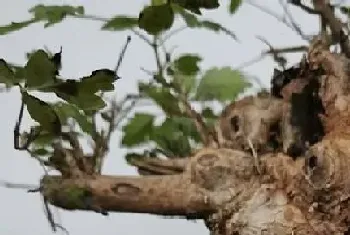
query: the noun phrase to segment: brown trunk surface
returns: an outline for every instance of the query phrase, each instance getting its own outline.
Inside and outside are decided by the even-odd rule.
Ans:
[[[283,121],[279,123],[281,128],[290,128],[287,134],[278,139],[280,146],[274,152],[265,146],[270,137],[267,132],[288,108],[292,99],[290,97],[293,92],[299,93],[305,85],[305,78],[300,77],[302,85],[298,86],[298,79],[284,91],[285,109],[269,107],[270,116],[264,107],[250,101],[241,105],[231,105],[233,109],[238,106],[242,110],[225,110],[219,125],[219,147],[203,148],[187,159],[162,160],[158,159],[131,162],[147,174],[160,174],[135,177],[92,175],[84,177],[67,178],[59,176],[45,176],[42,182],[42,194],[52,205],[71,210],[89,210],[103,213],[107,211],[118,212],[148,213],[162,215],[181,215],[190,218],[203,218],[213,234],[221,235],[238,234],[242,235],[265,234],[292,235],[314,235],[345,234],[350,224],[349,210],[350,188],[350,155],[349,60],[338,54],[333,54],[319,41],[315,40],[308,53],[308,71],[323,68],[324,72],[320,77],[321,84],[318,94],[325,109],[322,120],[326,135],[320,141],[308,147],[306,152],[295,160],[286,154],[291,141],[301,131],[296,131]],[[227,133],[232,124],[233,115],[250,120],[249,124],[234,123],[239,130],[240,125],[249,125],[241,132]],[[250,139],[259,156],[252,156],[249,146],[244,141],[244,136]],[[262,119],[256,119],[251,115],[261,115]],[[261,173],[257,171],[257,162]]]

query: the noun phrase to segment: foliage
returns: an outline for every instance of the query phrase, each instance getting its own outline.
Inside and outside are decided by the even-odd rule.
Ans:
[[[162,121],[155,115],[151,113],[135,113],[126,123],[122,129],[123,133],[122,146],[130,148],[143,146],[160,150],[169,157],[184,157],[191,153],[191,149],[202,142],[193,121],[186,110],[186,102],[200,104],[199,112],[207,125],[212,126],[217,117],[210,105],[203,106],[203,101],[217,101],[222,102],[234,99],[250,85],[240,71],[233,70],[229,67],[213,68],[203,72],[200,66],[202,59],[200,55],[189,53],[183,53],[172,58],[166,53],[166,61],[159,60],[158,67],[151,82],[139,82],[139,96],[152,101],[161,110],[165,117]],[[104,68],[93,71],[90,75],[76,79],[65,79],[60,76],[62,50],[54,54],[46,50],[38,49],[27,54],[28,62],[22,67],[13,65],[1,58],[0,63],[0,82],[8,88],[19,85],[23,101],[32,119],[37,123],[31,128],[38,133],[31,147],[33,155],[40,156],[47,155],[50,151],[47,147],[51,144],[52,140],[61,135],[65,128],[71,126],[72,122],[77,124],[83,134],[93,137],[94,133],[93,121],[96,115],[102,115],[103,120],[108,121],[109,117],[103,111],[106,106],[103,96],[104,92],[114,92],[114,82],[119,78],[115,71]],[[32,7],[29,11],[32,15],[31,19],[20,22],[14,22],[0,27],[0,35],[16,32],[34,23],[44,22],[44,27],[50,27],[61,22],[67,17],[94,19],[103,21],[102,30],[116,31],[131,30],[136,33],[155,50],[156,57],[159,58],[157,47],[175,32],[174,21],[179,20],[185,22],[185,27],[194,29],[199,28],[215,32],[223,32],[236,40],[235,34],[220,24],[211,20],[204,20],[198,17],[202,14],[201,9],[214,9],[219,7],[219,2],[215,0],[175,0],[171,1],[161,0],[153,0],[141,10],[139,16],[127,15],[116,15],[110,18],[105,18],[86,15],[83,7],[64,5],[59,6],[42,4]],[[240,0],[231,0],[228,10],[231,14],[235,13],[241,4]],[[55,98],[51,103],[39,98],[43,93],[52,94]],[[35,97],[32,92],[36,93]]]
[[[196,95],[196,99],[205,101],[210,100],[216,100],[223,101],[234,100],[238,94],[246,88],[250,86],[250,84],[242,78],[242,74],[238,71],[234,71],[228,67],[224,67],[219,69],[218,68],[214,68],[207,71],[201,80],[198,86]]]

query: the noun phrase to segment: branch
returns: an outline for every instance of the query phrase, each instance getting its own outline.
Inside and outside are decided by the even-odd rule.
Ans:
[[[157,65],[158,73],[155,77],[155,80],[161,84],[165,87],[171,88],[173,89],[177,92],[179,100],[182,104],[183,105],[185,114],[194,121],[196,128],[198,132],[201,137],[203,143],[205,147],[213,146],[216,141],[215,137],[216,135],[213,130],[209,131],[201,115],[194,110],[188,100],[186,96],[182,94],[182,90],[176,84],[172,82],[172,83],[167,82],[163,76],[163,71],[164,69],[162,64],[160,60],[157,41],[157,37],[155,35],[154,40],[152,46],[154,53]]]
[[[286,3],[283,2],[285,1],[279,0],[279,2],[282,7],[284,11],[286,16],[289,18],[291,25],[294,29],[302,38],[306,38],[305,34],[303,33],[301,29],[297,24],[291,13],[288,8]]]
[[[307,37],[296,30],[295,25],[294,26],[290,23],[287,21],[286,17],[282,15],[278,15],[278,14],[265,7],[254,2],[249,0],[245,2],[252,6],[269,15],[273,17],[291,29],[295,32],[297,32],[302,38],[303,39],[308,41],[309,40]]]
[[[106,22],[107,22],[111,19],[102,17],[91,15],[73,15],[70,17],[73,17],[79,19],[88,19],[97,21]],[[144,35],[137,31],[138,30],[132,29],[131,30],[131,31],[147,44],[152,45],[151,41]]]
[[[170,175],[182,173],[189,162],[190,158],[180,158],[168,159],[164,160],[159,158],[131,158],[128,162],[133,166],[137,167],[139,171],[140,171],[144,174],[163,175]]]
[[[313,0],[314,7],[316,11],[320,12],[321,17],[323,17],[328,24],[330,28],[331,29],[333,42],[338,43],[339,43],[342,50],[349,59],[350,57],[350,43],[348,38],[345,34],[343,30],[343,26],[341,22],[335,15],[335,13],[330,4],[326,3],[326,1],[322,0]]]
[[[288,0],[288,4],[289,3],[293,5],[301,8],[305,11],[310,14],[319,14],[319,12],[318,11],[307,6],[303,4],[302,4],[300,0]]]
[[[332,42],[330,42],[330,44],[334,44],[339,43],[343,53],[349,58],[350,58],[350,42],[347,35],[345,35],[345,33],[343,29],[343,25],[342,23],[336,16],[332,6],[327,2],[329,1],[321,0],[313,0],[314,9],[312,9],[308,7],[303,5],[300,1],[301,0],[295,0],[291,1],[291,5],[292,4],[299,7],[307,12],[311,14],[319,14],[321,18],[321,20],[324,20],[329,27],[332,33]]]
[[[299,46],[297,46],[281,48],[271,48],[268,50],[261,52],[261,54],[249,61],[243,63],[237,66],[235,69],[241,69],[256,63],[263,59],[267,56],[269,55],[273,55],[285,53],[297,53],[305,51],[307,51],[308,47],[303,45]]]
[[[0,186],[7,188],[19,189],[23,189],[27,190],[31,192],[34,191],[40,187],[37,185],[23,184],[7,182],[7,181],[0,180]]]
[[[45,176],[42,181],[43,190],[43,194],[49,203],[58,207],[69,210],[76,210],[105,211],[137,213],[148,213],[162,215],[197,215],[200,217],[208,213],[213,211],[213,206],[206,201],[204,195],[200,193],[198,187],[190,182],[189,177],[182,175],[174,175],[170,176],[149,176],[137,177],[133,176],[127,177],[97,176],[93,178],[69,179],[64,179],[59,176]],[[78,195],[73,199],[71,194]]]
[[[193,109],[191,105],[187,99],[181,94],[179,94],[179,101],[183,104],[184,108],[184,111],[187,116],[192,119],[200,136],[204,146],[206,147],[215,146],[215,143],[217,143],[216,136],[217,136],[214,130],[209,130],[201,115]]]

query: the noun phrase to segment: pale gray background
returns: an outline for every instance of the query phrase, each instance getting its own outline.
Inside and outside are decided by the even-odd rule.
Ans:
[[[63,23],[44,30],[43,23],[36,24],[25,29],[5,36],[0,36],[0,56],[11,62],[25,63],[25,52],[45,46],[56,52],[63,45],[63,70],[61,74],[69,79],[88,75],[93,70],[105,67],[114,69],[121,46],[124,44],[127,32],[120,33],[100,31],[101,23],[87,20],[68,19]],[[226,36],[202,30],[187,30],[177,35],[167,44],[168,49],[177,44],[176,54],[183,52],[199,53],[204,59],[201,67],[206,69],[212,66],[236,66],[257,56],[266,46],[256,39],[257,35],[263,36],[272,44],[277,47],[302,44],[303,42],[299,36],[274,18],[247,4],[243,5],[237,14],[231,17],[227,13],[226,7],[229,1],[221,1],[222,7],[218,10],[205,12],[204,17],[214,19],[234,31],[242,42],[238,43]],[[163,219],[157,216],[130,214],[111,214],[108,218],[95,213],[77,212],[67,212],[59,210],[60,222],[74,235],[90,235],[98,233],[107,235],[118,234],[148,234],[157,235],[166,234],[170,235],[187,234],[209,234],[202,222],[190,222],[182,220]],[[20,104],[18,89],[10,92],[0,94],[0,105],[1,115],[0,128],[1,132],[0,179],[14,182],[36,184],[44,172],[35,160],[29,158],[27,154],[13,150],[13,128]],[[42,235],[51,233],[42,209],[42,202],[38,194],[29,194],[22,190],[0,188],[0,235],[12,234],[16,235],[29,234]],[[143,0],[50,0],[0,0],[0,25],[6,24],[12,21],[24,20],[30,17],[28,9],[38,3],[84,5],[87,14],[109,17],[118,14],[137,14],[147,1]],[[154,69],[155,65],[152,51],[138,37],[134,37],[128,50],[120,72],[123,79],[117,82],[117,92],[119,97],[136,90],[136,80],[147,78],[139,67]],[[104,172],[110,174],[133,175],[137,172],[131,167],[126,165],[123,155],[126,150],[118,148],[121,133],[116,133],[112,140],[109,157],[105,163]],[[268,87],[274,64],[270,57],[244,69],[244,71],[261,79],[264,85]],[[295,8],[291,8],[291,11],[306,33],[316,33],[318,23],[317,18],[310,16]],[[283,12],[277,0],[255,0],[281,15]],[[301,55],[289,55],[290,62],[295,63]]]

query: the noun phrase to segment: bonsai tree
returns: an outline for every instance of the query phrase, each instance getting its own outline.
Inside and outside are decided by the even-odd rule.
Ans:
[[[272,56],[280,68],[275,70],[270,90],[260,90],[257,95],[237,98],[242,93],[252,86],[253,81],[240,71],[227,67],[209,69],[201,75],[199,66],[201,56],[187,53],[175,57],[165,47],[167,40],[184,28],[199,28],[226,34],[236,40],[235,34],[219,23],[199,17],[204,10],[214,11],[221,5],[217,0],[195,1],[157,0],[144,7],[138,16],[118,15],[110,19],[85,14],[84,8],[65,5],[38,5],[30,9],[31,19],[0,27],[0,34],[4,35],[38,22],[45,22],[45,27],[50,27],[70,17],[103,21],[102,30],[118,31],[127,30],[143,40],[152,50],[157,66],[154,71],[145,70],[151,80],[138,83],[138,94],[130,94],[121,100],[111,99],[111,94],[118,89],[119,69],[131,38],[127,38],[114,69],[100,68],[81,78],[67,79],[60,75],[63,50],[51,52],[47,49],[34,50],[27,54],[28,62],[24,65],[13,64],[4,58],[0,60],[0,82],[7,89],[19,88],[22,100],[17,122],[14,128],[14,148],[25,152],[45,168],[55,169],[59,174],[44,174],[38,187],[29,189],[43,196],[48,220],[53,230],[65,229],[56,222],[49,208],[49,204],[67,210],[83,210],[106,215],[112,212],[146,213],[169,216],[181,216],[188,219],[203,219],[211,234],[347,234],[349,225],[348,213],[349,177],[348,163],[350,130],[348,126],[349,74],[348,70],[350,53],[347,20],[349,9],[342,5],[333,5],[324,0],[314,0],[310,6],[296,0],[288,3],[320,18],[320,33],[307,37],[294,22],[287,24],[310,44],[306,46],[275,48],[263,39],[270,49],[262,54]],[[102,167],[109,150],[110,137],[121,126],[123,133],[121,146],[130,149],[125,158],[130,165],[136,167],[140,176],[113,176],[104,174]],[[162,110],[165,118],[159,121],[153,113],[137,112],[130,118],[126,118],[140,100],[147,100]],[[283,53],[304,52],[299,64],[288,69]],[[21,130],[23,114],[26,110],[33,120],[30,131]],[[241,1],[231,0],[228,10],[232,15],[240,8]],[[175,20],[183,20],[186,27],[173,29]],[[88,140],[91,144],[91,150],[82,147],[82,142]],[[222,109],[216,113],[213,101],[217,101]],[[51,95],[52,101],[45,100],[40,94]],[[284,3],[287,17],[292,18]]]

